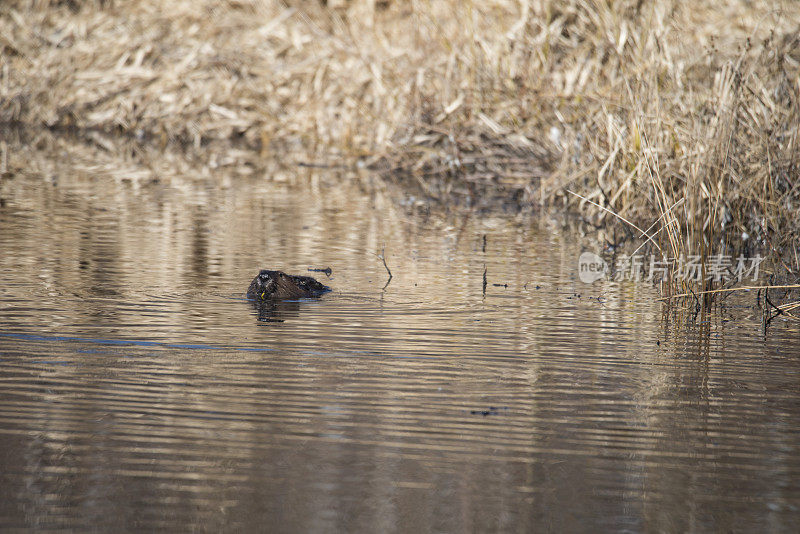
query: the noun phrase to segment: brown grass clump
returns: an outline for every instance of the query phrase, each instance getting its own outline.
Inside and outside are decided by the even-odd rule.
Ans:
[[[760,248],[780,256],[789,272],[798,272],[800,173],[800,3],[787,1],[698,2],[621,0],[489,0],[485,1],[375,0],[213,0],[74,1],[16,0],[0,5],[0,120],[5,125],[131,137],[144,143],[178,147],[212,165],[257,165],[265,159],[367,165],[442,201],[481,206],[498,204],[568,206],[581,210],[591,224],[622,225],[609,211],[656,235],[658,246],[671,258]]]

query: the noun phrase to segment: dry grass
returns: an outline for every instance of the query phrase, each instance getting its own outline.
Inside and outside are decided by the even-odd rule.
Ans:
[[[621,0],[343,1],[200,0],[78,1],[15,0],[0,5],[0,120],[3,124],[91,133],[97,141],[119,134],[155,146],[176,146],[211,165],[255,165],[267,158],[366,165],[440,200],[477,206],[496,205],[569,207],[580,210],[590,223],[606,227],[621,224],[609,211],[655,234],[658,247],[671,257],[759,249],[775,254],[790,273],[799,272],[800,200],[800,3],[793,1],[694,2]]]

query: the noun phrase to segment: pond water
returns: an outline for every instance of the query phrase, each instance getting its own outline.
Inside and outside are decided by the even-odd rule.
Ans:
[[[2,179],[0,229],[0,529],[141,530],[230,530],[282,532],[797,531],[800,525],[800,336],[797,325],[777,320],[765,336],[751,295],[705,317],[666,314],[652,285],[604,281],[586,285],[577,278],[577,257],[590,244],[549,219],[480,214],[442,215],[402,206],[360,179],[336,177],[322,170],[231,175],[220,169],[158,181],[119,179],[85,167],[53,165],[47,172]],[[335,290],[321,298],[282,303],[259,311],[243,295],[260,267],[314,275]],[[332,268],[330,278],[307,268]],[[391,281],[378,255],[383,247]]]

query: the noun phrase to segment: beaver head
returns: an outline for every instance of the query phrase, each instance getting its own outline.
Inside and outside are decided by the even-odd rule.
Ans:
[[[251,283],[247,292],[247,297],[258,301],[292,299],[314,297],[320,296],[331,289],[309,276],[303,276],[289,275],[281,271],[261,270]]]

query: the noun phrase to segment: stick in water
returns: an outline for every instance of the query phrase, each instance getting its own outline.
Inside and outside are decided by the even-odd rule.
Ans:
[[[384,266],[386,269],[389,276],[389,277],[384,287],[384,289],[388,286],[393,276],[386,262],[385,257],[385,246],[386,245],[382,246],[382,250],[381,255],[377,256],[382,260]]]

